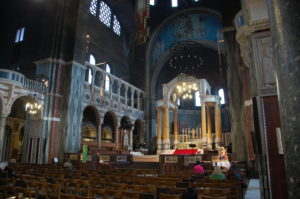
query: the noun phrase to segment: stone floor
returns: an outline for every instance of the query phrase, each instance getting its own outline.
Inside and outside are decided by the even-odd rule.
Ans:
[[[247,190],[245,196],[245,198],[243,199],[260,199],[260,188],[259,179],[250,179]]]

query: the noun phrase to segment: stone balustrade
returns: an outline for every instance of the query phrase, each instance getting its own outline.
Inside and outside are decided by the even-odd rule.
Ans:
[[[42,83],[31,79],[26,78],[24,75],[18,72],[12,70],[4,69],[0,69],[0,82],[7,83],[11,83],[16,85],[22,88],[28,89],[28,90],[42,93],[46,93],[48,88]]]
[[[88,77],[86,78],[85,83],[85,95],[95,95],[96,101],[101,101],[101,97],[104,102],[103,106],[110,106],[114,108],[112,109],[117,109],[122,112],[137,112],[135,113],[143,112],[143,101],[144,91],[115,76],[115,75],[108,73],[104,70],[95,65],[89,64],[91,63],[86,63],[87,68],[86,75],[88,75],[90,69],[91,71],[92,77],[90,81],[88,81]],[[109,84],[109,88],[107,88],[106,84]]]

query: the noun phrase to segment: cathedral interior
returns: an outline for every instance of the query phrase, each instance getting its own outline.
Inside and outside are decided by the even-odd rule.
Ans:
[[[69,159],[74,166],[96,168],[137,168],[158,169],[161,175],[181,173],[191,168],[198,160],[208,164],[226,166],[236,164],[245,171],[248,180],[256,178],[259,184],[257,198],[300,198],[300,170],[298,164],[300,160],[300,108],[298,102],[300,98],[300,30],[300,2],[296,0],[147,0],[14,0],[6,2],[2,10],[0,48],[0,162],[13,162],[21,167],[25,165],[45,166],[62,164]],[[221,150],[226,149],[226,159],[216,159]],[[240,198],[248,198],[242,194]]]

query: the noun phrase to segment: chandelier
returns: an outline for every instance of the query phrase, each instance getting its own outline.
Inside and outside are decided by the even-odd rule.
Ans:
[[[201,45],[195,42],[188,41],[186,42],[181,42],[172,47],[171,53],[173,54],[171,58],[168,60],[168,64],[170,68],[179,70],[188,71],[199,69],[204,63],[204,61],[201,52]]]
[[[193,91],[197,91],[198,89],[196,83],[188,82],[184,82],[180,83],[176,86],[177,92],[179,95],[179,96],[181,95],[183,99],[192,99],[193,97],[192,93]]]
[[[33,115],[37,114],[37,112],[41,110],[42,106],[41,104],[36,103],[32,103],[28,102],[27,104],[26,102],[25,109],[29,114]]]

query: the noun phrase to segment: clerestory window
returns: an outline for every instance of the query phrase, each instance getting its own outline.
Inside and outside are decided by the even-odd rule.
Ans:
[[[121,34],[121,25],[117,17],[113,12],[109,6],[103,1],[99,0],[91,0],[89,11],[91,15],[96,16],[98,17],[99,21],[106,25],[107,27],[111,28],[114,33],[120,36]]]
[[[224,89],[219,89],[218,94],[221,98],[221,104],[225,104],[225,100]]]

